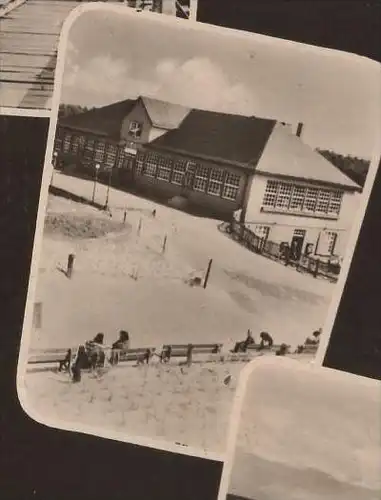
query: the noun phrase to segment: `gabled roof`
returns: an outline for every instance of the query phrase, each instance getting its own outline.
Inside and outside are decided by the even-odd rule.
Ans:
[[[136,102],[136,99],[127,99],[99,108],[98,108],[78,114],[69,116],[59,120],[59,125],[68,127],[85,132],[89,132],[109,137],[119,141],[120,137],[120,132],[123,120],[132,109]]]
[[[257,173],[282,176],[331,184],[351,189],[361,189],[359,185],[354,182],[320,154],[302,141],[299,137],[295,136],[289,128],[277,123],[272,132],[256,169]]]
[[[153,98],[145,97],[140,97],[145,107],[153,126],[167,130],[170,130],[178,127],[186,116],[190,113],[190,109],[180,105],[158,100]]]
[[[199,159],[212,160],[248,168],[254,168],[260,157],[275,124],[274,120],[264,119],[199,110],[191,110],[177,129],[168,132],[145,146],[150,148],[186,154]]]

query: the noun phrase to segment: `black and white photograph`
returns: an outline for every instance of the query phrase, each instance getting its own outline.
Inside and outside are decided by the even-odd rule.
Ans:
[[[179,19],[100,4],[85,8],[72,22],[61,46],[64,54],[53,99],[57,118],[55,133],[50,135],[44,184],[41,193],[38,224],[18,372],[18,390],[21,403],[31,417],[47,425],[129,441],[144,440],[198,454],[223,454],[240,372],[254,358],[287,357],[304,366],[311,365],[327,332],[325,326],[332,301],[342,288],[367,202],[379,159],[380,120],[379,66],[370,60],[345,53]]]
[[[380,382],[372,379],[321,367],[303,364],[284,358],[267,358],[256,363],[248,376],[239,420],[229,482],[226,491],[220,491],[219,500],[378,500],[380,496],[381,431],[379,418],[381,401]]]
[[[51,108],[59,38],[63,23],[69,14],[77,7],[88,3],[83,0],[1,0],[0,5],[0,84],[1,88],[0,107],[33,110],[49,115]],[[140,12],[152,12],[169,15],[185,19],[195,18],[196,12],[191,12],[191,0],[110,0],[104,1],[125,6]]]

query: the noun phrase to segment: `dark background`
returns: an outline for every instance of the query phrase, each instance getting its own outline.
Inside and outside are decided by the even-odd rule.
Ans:
[[[22,327],[41,178],[49,120],[33,118],[0,117],[0,238],[1,359],[0,450],[0,496],[9,499],[69,499],[85,498],[93,499],[216,500],[222,464],[49,428],[30,420],[20,407],[16,392],[16,377],[17,359]],[[381,2],[289,0],[199,0],[199,21],[210,23],[352,52],[379,60],[381,44]],[[378,174],[339,310],[325,362],[327,366],[381,379],[381,347],[380,342],[381,320],[381,268],[379,261],[381,246],[380,225],[381,169]]]

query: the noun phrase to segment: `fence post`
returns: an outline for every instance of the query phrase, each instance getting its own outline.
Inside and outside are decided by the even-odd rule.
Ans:
[[[193,346],[192,344],[188,344],[187,351],[187,359],[186,363],[188,367],[190,367],[192,363],[192,358]]]
[[[73,254],[69,254],[68,259],[67,269],[67,273],[66,274],[69,279],[72,277],[73,269],[74,265],[74,261],[75,255]]]
[[[290,262],[290,249],[287,247],[286,246],[285,253],[285,265],[288,266]]]
[[[125,209],[123,218],[123,222],[125,225],[126,219],[127,211]]]
[[[319,258],[318,260],[317,258],[315,268],[313,274],[314,277],[316,278],[318,275],[319,268],[320,262]]]
[[[36,302],[34,305],[34,311],[33,320],[34,326],[36,329],[40,329],[42,326],[42,302]]]
[[[167,235],[165,235],[163,242],[162,249],[162,253],[164,254],[165,252],[167,240]]]
[[[213,260],[214,259],[210,259],[208,265],[208,266],[205,277],[203,287],[205,289],[207,285],[209,278],[212,264]]]

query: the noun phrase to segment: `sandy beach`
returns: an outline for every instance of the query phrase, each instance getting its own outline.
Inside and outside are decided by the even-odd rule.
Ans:
[[[32,332],[30,347],[35,349],[76,345],[94,337],[97,332],[104,332],[107,345],[115,341],[120,329],[129,330],[132,347],[154,346],[159,350],[164,343],[223,343],[225,353],[251,329],[257,341],[261,330],[270,331],[276,343],[285,342],[295,347],[323,323],[335,286],[327,281],[302,274],[250,252],[218,230],[219,221],[193,216],[111,188],[110,193],[111,216],[93,207],[50,194],[35,301],[42,303],[41,325]],[[28,373],[25,379],[28,403],[42,415],[107,428],[123,428],[127,433],[178,442],[219,452],[224,450],[228,422],[238,376],[245,363],[214,363],[192,366],[187,373],[177,363],[173,366],[154,366],[144,369],[131,367],[109,371],[99,379],[86,374],[78,386],[70,384],[66,376],[49,373]],[[54,186],[91,200],[93,183],[55,173]],[[210,258],[213,264],[207,288],[189,286],[188,279],[195,277],[203,278]],[[73,277],[69,280],[64,273],[69,253],[75,254]],[[105,195],[106,186],[98,184],[95,201],[100,202]],[[229,373],[233,378],[227,386],[223,381]],[[311,357],[303,356],[302,361],[311,361]],[[164,237],[168,239],[163,253]]]

